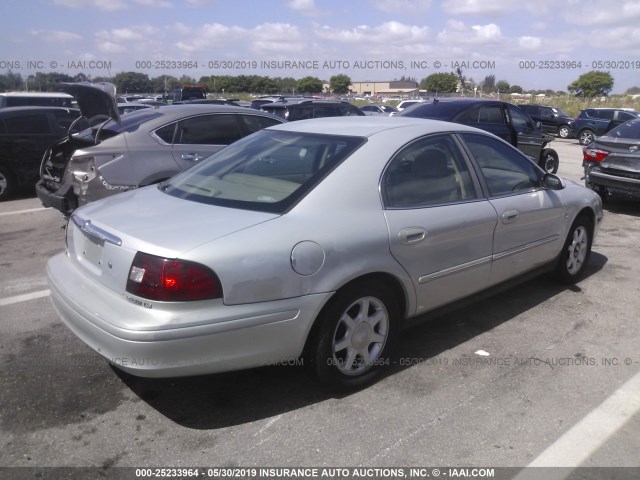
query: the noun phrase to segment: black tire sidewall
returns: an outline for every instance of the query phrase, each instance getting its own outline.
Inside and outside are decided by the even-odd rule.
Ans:
[[[16,185],[16,181],[14,176],[9,170],[4,167],[0,167],[0,176],[4,177],[7,183],[7,187],[0,191],[0,201],[4,201],[12,195],[15,190]]]
[[[398,332],[401,314],[398,302],[390,290],[382,282],[372,281],[367,281],[347,287],[343,290],[337,292],[318,316],[317,333],[313,340],[312,359],[315,373],[322,382],[340,390],[349,390],[363,387],[371,383],[380,373],[381,369],[391,361],[389,356],[393,349]],[[349,306],[359,299],[365,297],[373,297],[382,303],[387,311],[388,319],[388,334],[383,348],[375,364],[358,376],[348,376],[338,370],[334,363],[332,347],[334,334],[341,316]]]
[[[593,224],[591,220],[584,215],[579,215],[571,226],[559,257],[556,269],[556,275],[561,282],[567,284],[572,284],[577,282],[584,276],[586,268],[590,258],[593,239]],[[575,230],[584,226],[588,234],[588,244],[586,256],[580,269],[577,273],[571,274],[567,269],[568,254],[569,256],[568,248],[573,238]]]

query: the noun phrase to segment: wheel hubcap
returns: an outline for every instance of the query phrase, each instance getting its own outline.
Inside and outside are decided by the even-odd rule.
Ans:
[[[4,175],[0,174],[0,194],[2,194],[5,190],[7,187],[8,182],[7,181],[6,177]]]
[[[583,265],[586,257],[588,244],[588,234],[586,228],[581,226],[574,231],[572,239],[568,247],[567,271],[573,275],[579,272]]]
[[[545,160],[545,171],[548,172],[552,172],[554,168],[555,159],[551,155],[547,155],[546,159]]]
[[[387,339],[389,328],[389,318],[384,304],[376,298],[370,297],[364,297],[351,304],[341,316],[334,333],[332,347],[333,359],[338,370],[344,374],[352,376],[359,375],[370,369],[379,358]]]

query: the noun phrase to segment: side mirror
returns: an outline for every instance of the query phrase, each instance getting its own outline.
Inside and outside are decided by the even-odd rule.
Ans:
[[[548,173],[543,176],[542,184],[545,189],[556,190],[561,190],[565,188],[565,184],[563,180],[559,177],[553,174]]]

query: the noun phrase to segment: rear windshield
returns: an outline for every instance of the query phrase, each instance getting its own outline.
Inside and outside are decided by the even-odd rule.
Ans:
[[[201,163],[160,185],[160,189],[169,195],[197,202],[228,207],[277,213],[284,213],[303,197],[329,173],[364,143],[366,139],[357,137],[263,130],[232,144]]]
[[[420,118],[443,119],[447,119],[451,118],[460,111],[472,104],[466,103],[464,104],[455,102],[439,101],[441,102],[429,103],[419,103],[406,108],[399,113],[398,116],[402,116]]]
[[[131,132],[136,131],[143,123],[163,115],[158,110],[151,108],[145,108],[124,114],[120,117],[121,121],[120,123],[110,119],[106,124],[101,122],[77,133],[75,136],[80,139],[93,143],[98,144],[105,140],[113,137],[123,132]]]
[[[627,139],[640,140],[640,120],[633,120],[618,126],[607,133],[606,135],[610,137],[616,138]]]

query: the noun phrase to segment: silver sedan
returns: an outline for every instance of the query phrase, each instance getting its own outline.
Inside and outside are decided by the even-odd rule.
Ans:
[[[184,376],[256,367],[301,359],[325,381],[343,388],[358,388],[370,382],[390,361],[391,348],[404,321],[534,270],[552,269],[563,282],[576,282],[583,276],[602,215],[601,199],[593,191],[545,172],[509,144],[486,132],[469,127],[430,120],[393,117],[345,117],[294,122],[265,129],[235,143],[196,166],[163,183],[102,200],[76,210],[68,222],[66,251],[51,258],[47,266],[53,301],[64,322],[87,344],[122,370],[145,377]]]

